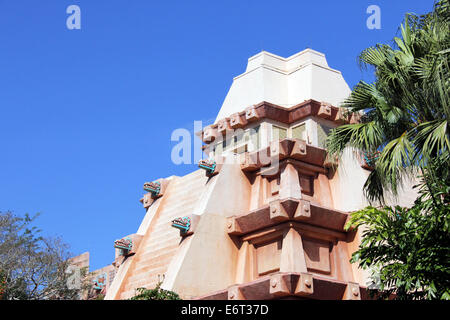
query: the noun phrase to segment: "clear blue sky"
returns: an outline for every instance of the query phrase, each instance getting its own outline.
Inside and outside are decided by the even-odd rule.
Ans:
[[[232,78],[245,70],[247,59],[263,49],[285,57],[309,47],[326,54],[329,66],[341,71],[351,88],[361,79],[372,80],[370,72],[360,72],[356,57],[365,48],[378,42],[389,42],[396,33],[406,12],[425,13],[432,10],[433,0],[428,0],[278,1],[228,1],[70,0],[0,0],[0,211],[13,210],[17,215],[43,213],[35,223],[49,235],[60,235],[69,243],[74,254],[91,251],[91,270],[110,264],[114,258],[113,240],[136,232],[145,212],[138,200],[143,194],[143,182],[172,175],[184,175],[196,169],[195,165],[174,165],[169,157],[175,143],[170,141],[171,132],[177,128],[192,128],[193,121],[214,119],[232,82]],[[81,30],[68,30],[66,26],[66,8],[73,3],[81,8]],[[381,30],[369,30],[366,26],[366,8],[373,3],[381,8]]]

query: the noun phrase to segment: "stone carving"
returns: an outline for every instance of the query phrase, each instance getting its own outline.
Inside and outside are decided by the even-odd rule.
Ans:
[[[133,245],[132,240],[130,237],[126,237],[115,241],[114,243],[114,247],[121,250],[122,254],[123,255],[124,255],[128,254],[131,250]]]
[[[213,142],[215,140],[216,136],[216,132],[217,130],[211,126],[207,126],[209,127],[205,127],[203,131],[203,141],[207,143]]]
[[[246,119],[243,117],[241,117],[239,113],[235,113],[230,116],[230,127],[234,129],[240,128],[244,127],[247,123]]]
[[[190,218],[188,217],[181,217],[183,218],[179,218],[172,220],[172,227],[179,229],[182,234],[184,234],[188,232],[190,228],[191,224]]]
[[[245,109],[245,116],[247,121],[255,121],[259,119],[260,119],[260,115],[259,115],[256,107],[255,106],[251,106]]]
[[[153,195],[151,196],[158,196],[161,190],[161,183],[158,181],[154,181],[152,182],[148,182],[144,183],[144,190],[149,192]]]
[[[364,152],[363,155],[364,162],[363,167],[371,169],[374,169],[375,167],[375,163],[378,159],[379,158],[381,153],[378,151],[374,152]]]
[[[208,174],[213,174],[216,168],[216,163],[214,160],[210,160],[204,159],[202,160],[200,160],[198,164],[199,168],[201,168],[207,171]]]
[[[229,119],[223,119],[218,122],[218,126],[217,129],[220,134],[225,135],[231,129],[230,124],[228,120]]]
[[[104,273],[97,275],[97,276],[93,281],[94,284],[93,287],[94,290],[102,290],[104,289],[106,285],[107,275],[106,273]]]
[[[318,112],[318,116],[326,119],[330,118],[332,115],[332,108],[331,104],[326,103],[322,102]]]

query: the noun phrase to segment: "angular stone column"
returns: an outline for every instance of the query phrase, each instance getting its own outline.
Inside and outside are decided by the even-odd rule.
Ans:
[[[282,169],[281,174],[280,185],[280,189],[279,193],[280,199],[290,198],[297,199],[302,199],[299,177],[298,172],[294,166],[290,162]]]
[[[255,254],[255,250],[254,246],[247,241],[244,241],[239,251],[238,256],[236,271],[236,284],[240,284],[252,281],[256,278],[255,270],[256,268]]]
[[[291,227],[288,232],[284,235],[282,243],[281,259],[280,264],[280,272],[291,272],[306,273],[307,271],[306,260],[304,254],[302,239],[299,233],[295,229]]]

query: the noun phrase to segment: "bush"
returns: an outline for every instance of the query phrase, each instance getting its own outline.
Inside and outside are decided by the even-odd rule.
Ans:
[[[161,289],[160,287],[162,283],[160,281],[154,289],[139,288],[135,290],[139,293],[130,299],[131,300],[181,300],[181,299],[178,294],[172,291]]]

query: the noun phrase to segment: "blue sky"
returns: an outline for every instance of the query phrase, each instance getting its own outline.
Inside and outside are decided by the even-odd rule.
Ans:
[[[0,211],[10,210],[20,215],[42,213],[36,223],[48,235],[61,235],[75,253],[91,252],[91,270],[110,264],[114,258],[113,240],[136,232],[145,212],[138,200],[143,196],[143,182],[173,175],[184,175],[196,169],[196,165],[176,165],[171,162],[171,149],[176,143],[170,140],[172,131],[177,128],[192,129],[194,120],[210,120],[215,118],[234,77],[244,71],[249,57],[263,50],[287,57],[308,47],[325,53],[330,67],[341,71],[351,88],[361,79],[372,80],[371,72],[360,72],[356,57],[365,48],[380,42],[391,42],[406,12],[423,13],[431,11],[434,1],[429,0],[277,1],[229,1],[67,0],[0,0]],[[73,3],[81,7],[81,30],[69,30],[66,26],[66,8]],[[368,30],[366,8],[373,3],[381,8],[381,30]]]

